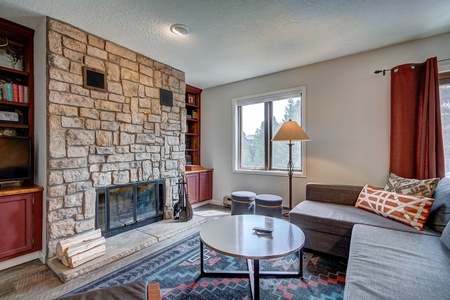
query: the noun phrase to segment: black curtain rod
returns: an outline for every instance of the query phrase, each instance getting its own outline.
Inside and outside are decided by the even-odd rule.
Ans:
[[[387,71],[388,72],[392,70],[388,69],[384,69],[382,70],[375,70],[374,73],[377,74],[382,73],[384,77]],[[450,59],[441,59],[443,60],[438,60],[438,62],[450,61]]]

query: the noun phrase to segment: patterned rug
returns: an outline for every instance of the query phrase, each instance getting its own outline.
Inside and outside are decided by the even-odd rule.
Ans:
[[[71,292],[70,294],[121,284],[144,279],[150,282],[159,282],[163,299],[251,299],[251,294],[249,281],[247,277],[223,278],[199,277],[200,273],[200,236],[196,234],[162,250],[133,263]],[[284,278],[262,277],[260,284],[260,298],[269,300],[276,299],[342,299],[345,281],[346,260],[309,251],[303,253],[303,279],[297,278]],[[205,270],[210,271],[233,270],[247,270],[246,260],[225,256],[211,250],[205,246],[204,252],[205,260]],[[298,268],[299,259],[294,255],[277,259],[260,261],[261,270],[291,271]]]

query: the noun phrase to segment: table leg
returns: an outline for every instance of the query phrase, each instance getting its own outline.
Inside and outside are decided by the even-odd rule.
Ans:
[[[205,275],[204,268],[204,246],[202,241],[200,241],[200,264],[201,272],[201,276],[204,276]]]
[[[248,274],[252,297],[253,300],[259,300],[260,296],[260,273],[259,260],[255,259],[256,260],[248,259],[247,258]]]
[[[254,261],[254,295],[253,300],[259,300],[260,298],[260,272],[259,261],[260,260],[256,259]]]
[[[302,247],[299,251],[299,273],[300,279],[303,279],[303,249]]]
[[[245,260],[247,261],[248,274],[250,287],[252,296],[252,299],[254,299],[254,274],[252,260],[250,259]]]

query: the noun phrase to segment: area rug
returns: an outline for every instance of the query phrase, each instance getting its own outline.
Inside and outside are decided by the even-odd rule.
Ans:
[[[73,291],[70,294],[121,284],[143,279],[149,282],[159,282],[163,299],[251,299],[249,279],[245,277],[221,278],[200,277],[200,236],[196,234],[175,244],[150,255]],[[346,260],[306,250],[303,255],[303,279],[297,278],[279,278],[263,277],[260,282],[260,298],[269,300],[276,299],[342,299],[345,281]],[[204,251],[205,261],[205,269],[209,271],[232,270],[247,270],[246,260],[225,256],[205,247]],[[294,254],[278,259],[260,261],[260,270],[286,271],[298,269],[299,260]]]

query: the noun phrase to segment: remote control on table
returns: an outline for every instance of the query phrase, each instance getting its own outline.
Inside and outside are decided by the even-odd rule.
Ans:
[[[260,233],[264,233],[268,234],[273,232],[273,229],[260,227],[254,227],[253,230]]]

